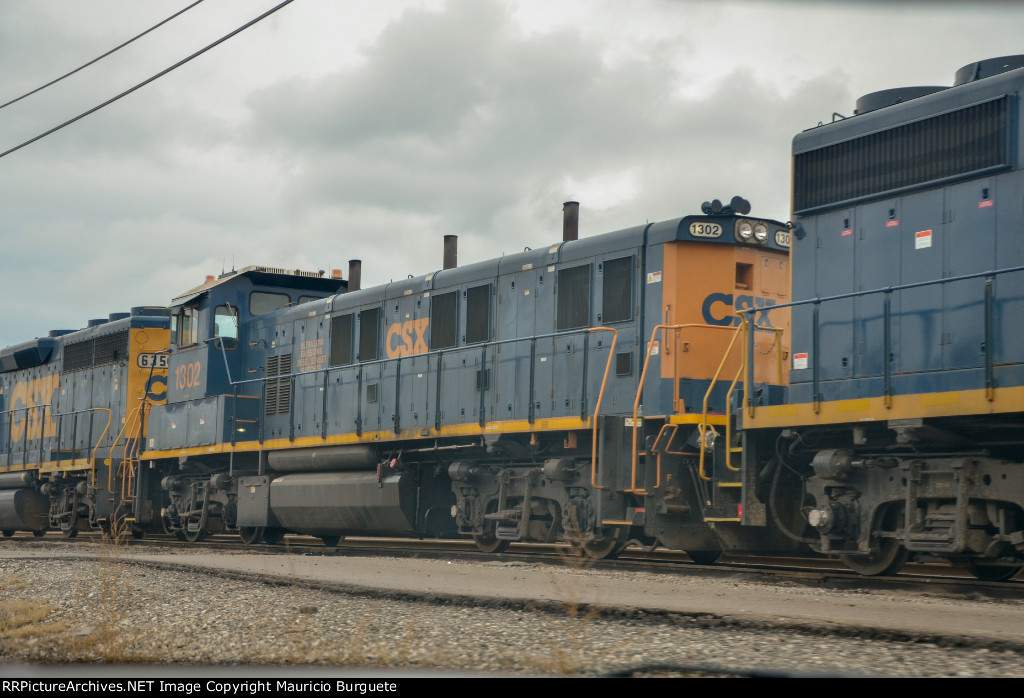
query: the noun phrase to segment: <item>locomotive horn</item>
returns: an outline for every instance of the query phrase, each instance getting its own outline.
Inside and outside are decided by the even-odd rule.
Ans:
[[[574,241],[578,239],[578,227],[579,203],[575,201],[568,201],[563,204],[563,241]]]

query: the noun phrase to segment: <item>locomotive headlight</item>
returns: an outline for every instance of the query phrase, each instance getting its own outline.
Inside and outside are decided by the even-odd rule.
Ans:
[[[753,233],[753,226],[751,222],[747,220],[738,220],[736,226],[736,235],[742,240],[749,240]]]
[[[764,243],[768,237],[768,228],[766,224],[762,222],[757,222],[753,228],[753,233],[754,237],[758,243]]]

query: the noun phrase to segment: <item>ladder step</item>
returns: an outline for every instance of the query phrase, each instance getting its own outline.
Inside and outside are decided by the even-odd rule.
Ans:
[[[717,486],[721,488],[738,488],[742,487],[742,482],[718,482]]]

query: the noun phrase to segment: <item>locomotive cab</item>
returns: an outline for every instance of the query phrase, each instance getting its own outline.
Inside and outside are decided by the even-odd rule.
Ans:
[[[171,331],[171,349],[169,362],[170,382],[168,389],[168,402],[174,404],[209,396],[222,395],[233,392],[234,385],[248,377],[243,375],[248,344],[247,327],[250,319],[278,309],[301,304],[327,297],[345,289],[345,282],[334,278],[325,278],[314,272],[290,272],[285,270],[251,266],[238,271],[228,272],[217,278],[209,277],[205,283],[188,291],[172,300]]]
[[[150,477],[139,484],[150,501],[171,503],[160,510],[164,529],[192,538],[235,526],[235,492],[228,488],[237,469],[254,471],[258,468],[252,458],[239,463],[221,451],[240,437],[246,441],[259,421],[262,381],[246,369],[255,354],[257,363],[266,351],[265,341],[249,341],[252,319],[285,308],[309,303],[345,291],[348,283],[339,278],[324,278],[321,272],[304,272],[253,266],[212,278],[172,300],[170,349],[167,359],[167,403],[154,408],[150,418],[146,457],[174,456],[178,465],[149,471]],[[201,512],[201,519],[188,512]]]

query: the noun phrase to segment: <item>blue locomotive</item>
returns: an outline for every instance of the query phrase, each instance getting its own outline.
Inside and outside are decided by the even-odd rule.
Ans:
[[[911,556],[956,561],[983,579],[1010,579],[1024,563],[1024,335],[1018,322],[1024,307],[1024,136],[1020,96],[1024,80],[1024,56],[1011,56],[972,63],[956,73],[954,86],[898,88],[867,95],[858,101],[855,114],[803,132],[793,140],[792,343],[787,400],[782,405],[750,406],[740,414],[744,444],[744,525],[718,529],[729,547],[758,548],[760,527],[777,529],[823,553],[840,556],[850,568],[867,575],[894,572]],[[779,512],[801,510],[810,526],[787,525]]]
[[[761,345],[785,347],[789,311],[771,309],[787,301],[789,225],[749,216],[749,203],[736,196],[729,204],[707,203],[700,214],[578,240],[578,203],[565,204],[561,242],[461,267],[455,264],[454,240],[447,240],[444,269],[373,288],[360,288],[357,261],[347,278],[253,266],[210,278],[157,311],[159,332],[146,328],[147,345],[129,345],[105,363],[72,361],[72,350],[92,329],[47,340],[49,354],[33,363],[4,364],[2,398],[41,372],[72,388],[75,398],[51,391],[2,403],[5,457],[0,493],[0,528],[7,532],[128,528],[137,535],[162,530],[196,542],[210,533],[237,533],[248,543],[277,540],[288,531],[318,536],[331,546],[347,535],[472,537],[483,550],[498,551],[515,541],[566,541],[579,553],[599,557],[615,554],[630,541],[685,550],[697,559],[714,560],[722,550],[710,522],[741,519],[738,448],[727,442],[729,406],[740,393],[728,384],[708,391],[716,375],[736,375],[742,359],[718,360],[735,336],[736,310],[757,309]],[[55,456],[63,437],[13,430],[27,410],[40,409],[66,425],[76,411],[96,409],[87,392],[117,381],[128,370],[145,390],[124,391],[118,404],[104,402],[111,428],[80,431],[74,456]],[[767,353],[753,361],[758,395],[778,396],[786,379],[780,363]]]
[[[471,537],[482,550],[497,552],[518,541],[566,542],[580,555],[612,557],[630,542],[685,551],[698,562],[714,561],[723,550],[835,554],[862,575],[893,573],[912,556],[960,563],[981,579],[1007,579],[1024,567],[1024,342],[1015,320],[1024,308],[1024,160],[1020,98],[1024,56],[984,60],[959,70],[953,86],[900,88],[864,96],[854,114],[800,133],[793,141],[793,223],[752,217],[743,198],[704,203],[701,213],[578,240],[578,203],[565,204],[561,242],[458,267],[453,239],[446,239],[443,269],[364,290],[358,261],[342,276],[253,266],[220,275],[172,299],[169,308],[144,308],[0,351],[0,530],[74,534],[81,530],[167,531],[194,543],[211,533],[233,533],[252,544],[299,532],[335,545],[345,536]]]
[[[568,541],[581,553],[604,557],[634,539],[716,558],[721,548],[706,519],[738,517],[738,491],[710,486],[715,464],[698,474],[698,425],[707,420],[724,432],[727,391],[721,389],[704,402],[720,354],[734,333],[735,308],[757,308],[779,326],[765,342],[778,342],[787,318],[770,307],[786,301],[788,225],[747,216],[750,205],[738,197],[729,205],[708,204],[707,213],[578,240],[576,203],[564,206],[562,242],[462,267],[455,265],[454,239],[448,238],[443,270],[373,288],[360,288],[355,265],[343,293],[304,296],[294,290],[300,277],[279,272],[271,278],[263,269],[244,269],[211,281],[172,301],[167,400],[150,411],[139,493],[142,500],[161,502],[159,524],[191,541],[213,532],[235,532],[251,544],[293,532],[318,536],[331,546],[347,535],[472,537],[483,550],[499,551],[514,541]],[[756,368],[765,389],[779,390],[782,372],[767,356]],[[717,467],[724,468],[729,455],[720,442]],[[690,484],[696,480],[705,485],[701,496]]]

